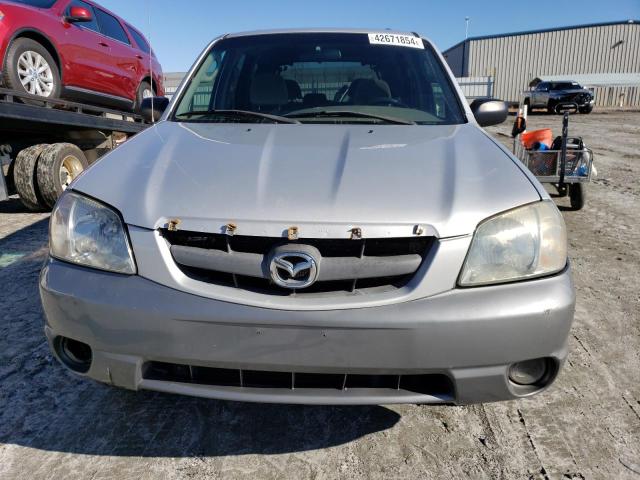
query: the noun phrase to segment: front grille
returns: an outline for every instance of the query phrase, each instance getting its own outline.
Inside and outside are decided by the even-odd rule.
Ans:
[[[579,104],[581,104],[585,103],[589,100],[588,95],[589,94],[581,93],[576,95],[574,101]]]
[[[584,92],[573,94],[569,94],[561,98],[561,102],[568,103],[575,103],[579,105],[582,105],[589,102],[591,99],[591,94]]]
[[[348,239],[304,239],[297,241],[289,241],[285,238],[214,234],[186,231],[171,231],[164,229],[160,232],[169,244],[176,264],[184,274],[193,279],[212,284],[237,288],[264,294],[284,296],[342,292],[347,293],[378,292],[401,288],[409,282],[428,253],[435,240],[431,237],[380,238],[352,240]],[[303,290],[292,290],[275,285],[268,275],[265,263],[270,252],[279,245],[296,244],[312,246],[318,250],[324,262],[344,263],[349,262],[375,263],[380,274],[320,280]],[[240,259],[245,268],[239,267]],[[247,268],[253,272],[247,274]]]
[[[282,372],[213,368],[151,361],[143,366],[143,379],[152,380],[224,387],[251,388],[286,389],[290,390],[303,389],[341,390],[358,389],[378,389],[400,391],[437,396],[453,397],[453,386],[451,380],[445,374],[430,374],[408,375],[393,374],[381,375],[359,374],[315,373]]]

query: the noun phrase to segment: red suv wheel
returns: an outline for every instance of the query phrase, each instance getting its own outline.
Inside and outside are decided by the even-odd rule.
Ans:
[[[29,38],[17,38],[10,46],[7,53],[3,75],[4,84],[12,89],[47,98],[59,98],[61,90],[61,83],[60,74],[56,63],[49,51],[41,44]]]

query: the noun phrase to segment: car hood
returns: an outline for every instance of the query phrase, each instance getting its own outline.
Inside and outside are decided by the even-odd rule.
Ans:
[[[496,213],[540,199],[538,191],[518,163],[473,124],[445,126],[264,124],[216,124],[161,122],[133,138],[104,157],[76,180],[72,187],[119,209],[128,224],[154,229],[166,226],[173,219],[179,219],[179,229],[220,233],[228,223],[236,224],[237,234],[281,236],[292,226],[298,226],[301,237],[347,236],[352,228],[361,228],[364,236],[373,237],[413,235],[416,231],[443,237],[471,234],[480,221]]]

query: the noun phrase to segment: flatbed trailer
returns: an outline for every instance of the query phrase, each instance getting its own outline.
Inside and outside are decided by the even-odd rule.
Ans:
[[[150,126],[139,116],[131,113],[57,99],[47,99],[0,88],[0,202],[17,193],[25,207],[34,211],[51,209],[59,195],[76,176],[106,153],[130,137]]]

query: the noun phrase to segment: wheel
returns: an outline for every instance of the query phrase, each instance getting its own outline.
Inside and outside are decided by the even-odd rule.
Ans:
[[[28,209],[32,211],[42,211],[46,209],[47,205],[38,187],[37,178],[37,163],[42,152],[48,145],[44,144],[40,144],[26,148],[19,152],[14,162],[13,177],[16,190],[23,205]]]
[[[10,44],[7,54],[3,76],[3,83],[9,88],[42,97],[51,98],[59,98],[61,90],[61,81],[59,71],[54,59],[44,46],[29,38],[19,38]],[[27,100],[22,100],[26,103],[38,103]]]
[[[84,154],[77,146],[67,143],[58,143],[49,146],[42,151],[37,166],[37,180],[40,191],[47,205],[52,209],[60,195],[78,175],[88,167],[88,162]]]
[[[134,107],[134,113],[140,113],[142,102],[145,98],[154,97],[155,93],[150,83],[144,80],[139,86],[136,93],[136,97]]]
[[[586,105],[588,106],[581,107],[578,111],[582,114],[588,114],[592,112],[593,110],[593,106],[591,105]]]
[[[565,184],[562,186],[556,185],[557,190],[558,192],[558,196],[561,197],[566,197],[568,193],[568,189],[566,184]]]
[[[569,185],[569,194],[571,206],[573,210],[581,210],[584,206],[586,198],[586,185],[582,183],[574,183]]]

